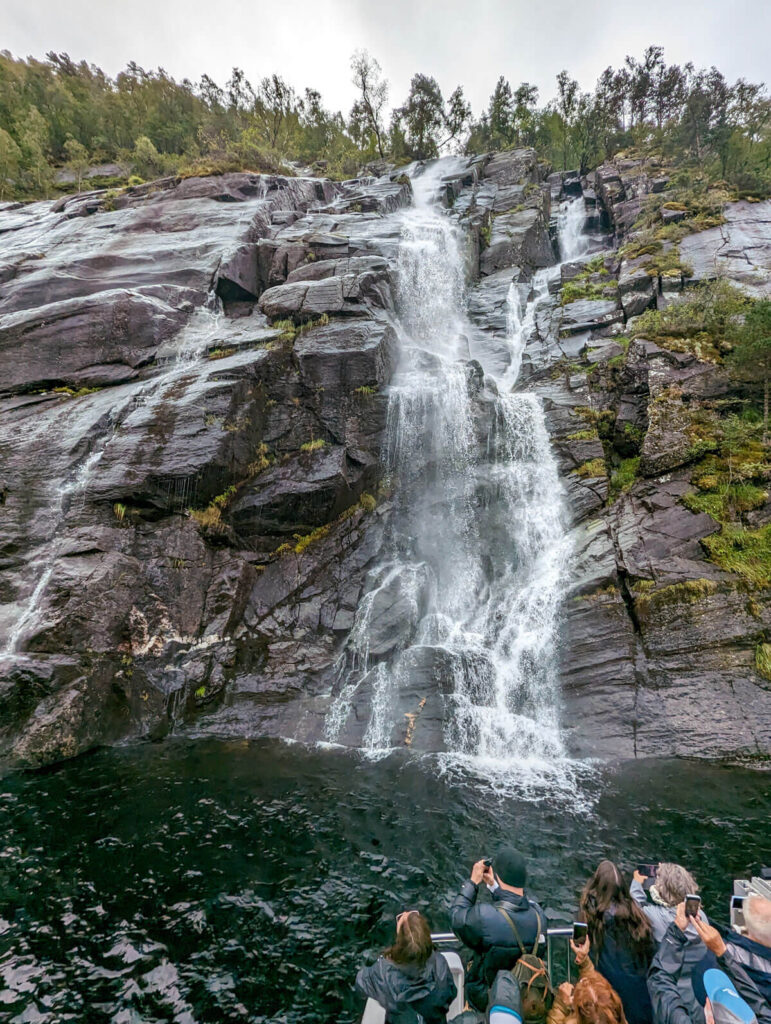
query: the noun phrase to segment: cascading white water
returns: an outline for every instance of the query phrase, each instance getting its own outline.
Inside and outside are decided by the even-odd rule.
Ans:
[[[560,608],[569,554],[562,512],[562,490],[539,399],[533,394],[511,391],[518,378],[525,346],[535,327],[536,308],[548,291],[548,270],[535,275],[530,299],[523,307],[518,286],[512,285],[508,299],[509,366],[497,382],[499,393],[484,396],[491,416],[482,437],[467,338],[472,332],[466,314],[461,230],[431,200],[443,170],[441,161],[415,180],[416,207],[402,214],[402,239],[398,263],[401,363],[392,390],[388,420],[388,465],[398,484],[398,506],[388,556],[363,600],[341,665],[343,685],[326,718],[328,739],[339,737],[363,679],[370,688],[370,715],[362,746],[377,755],[389,748],[396,719],[395,700],[402,686],[407,686],[415,652],[434,652],[443,673],[452,675],[444,735],[447,763],[461,761],[487,773],[539,774],[553,784],[567,762],[559,727],[559,697],[556,646]],[[406,624],[404,641],[382,661],[371,650],[372,617],[380,599],[398,583],[402,597],[408,591],[411,622]],[[569,228],[580,219],[571,208]],[[579,245],[571,240],[566,249],[572,253]]]
[[[559,209],[557,218],[560,258],[563,263],[576,259],[585,254],[589,246],[589,240],[584,231],[586,220],[586,207],[582,197],[577,197],[562,203]]]

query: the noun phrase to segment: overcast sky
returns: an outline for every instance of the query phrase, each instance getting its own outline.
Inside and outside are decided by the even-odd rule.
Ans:
[[[43,56],[48,50],[67,51],[74,60],[84,58],[114,75],[132,59],[147,69],[162,66],[175,77],[198,80],[204,71],[223,84],[234,65],[242,67],[252,82],[276,70],[298,90],[311,85],[322,93],[327,106],[347,112],[354,97],[349,66],[351,52],[366,47],[379,60],[391,85],[390,104],[401,103],[416,70],[436,77],[446,96],[460,82],[478,114],[501,73],[515,85],[524,80],[538,84],[542,103],[553,96],[555,75],[565,66],[589,90],[606,65],[619,66],[627,52],[639,56],[648,43],[665,45],[668,60],[718,66],[729,79],[771,80],[771,0],[440,0],[172,0],[132,0],[127,5],[103,0],[0,0],[0,46],[18,56]]]

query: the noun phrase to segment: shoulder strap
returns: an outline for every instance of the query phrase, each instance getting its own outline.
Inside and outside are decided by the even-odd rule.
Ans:
[[[526,954],[526,949],[522,941],[518,930],[512,918],[502,906],[495,907],[504,917],[510,926],[513,932],[521,954]],[[539,922],[539,932],[540,930],[540,920]]]
[[[532,952],[536,956],[540,943],[542,927],[540,914],[537,909],[533,907],[534,913],[535,911],[537,921],[536,936]]]

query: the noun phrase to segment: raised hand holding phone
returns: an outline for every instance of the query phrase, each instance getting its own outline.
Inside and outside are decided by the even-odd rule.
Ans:
[[[726,951],[726,945],[722,937],[716,928],[696,916],[693,918],[692,923],[705,946],[718,957],[722,956]]]
[[[688,894],[685,898],[684,910],[686,918],[698,918],[701,904],[701,899],[698,895],[692,894]]]

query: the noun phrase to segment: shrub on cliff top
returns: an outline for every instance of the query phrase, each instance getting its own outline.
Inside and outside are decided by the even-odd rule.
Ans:
[[[737,288],[722,279],[702,284],[685,292],[681,301],[672,304],[661,310],[649,310],[633,320],[630,330],[631,337],[652,340],[675,351],[692,351],[700,358],[710,361],[720,361],[722,352],[730,350],[730,336],[735,332],[748,306],[748,300]]]

